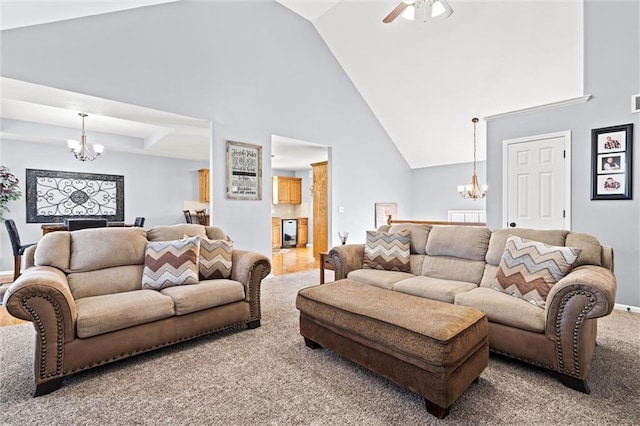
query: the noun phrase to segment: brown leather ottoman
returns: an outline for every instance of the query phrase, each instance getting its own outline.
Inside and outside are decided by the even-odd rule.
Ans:
[[[303,289],[297,295],[296,306],[300,311],[300,332],[309,348],[324,346],[376,373],[424,397],[427,410],[438,418],[445,418],[452,404],[472,382],[476,381],[488,363],[488,322],[483,312],[474,309],[421,298],[371,286],[347,279]]]

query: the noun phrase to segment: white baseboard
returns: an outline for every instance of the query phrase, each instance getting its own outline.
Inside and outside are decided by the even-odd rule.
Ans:
[[[620,304],[616,304],[615,303],[614,308],[619,310],[631,312],[636,313],[640,313],[640,307],[633,306]]]

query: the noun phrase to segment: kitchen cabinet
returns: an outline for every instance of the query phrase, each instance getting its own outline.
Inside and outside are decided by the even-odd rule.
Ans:
[[[210,173],[209,169],[199,169],[199,201],[203,203],[209,203],[210,199],[210,182],[209,173]]]
[[[277,217],[272,217],[272,249],[280,249],[282,245],[282,223],[281,218]]]
[[[297,231],[297,248],[303,248],[307,246],[308,240],[308,217],[301,217],[297,219],[298,226]]]
[[[300,178],[284,176],[275,176],[272,178],[273,194],[273,204],[301,204],[302,194],[302,179]]]

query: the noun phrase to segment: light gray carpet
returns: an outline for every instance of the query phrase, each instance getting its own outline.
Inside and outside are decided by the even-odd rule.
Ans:
[[[202,338],[71,376],[57,392],[33,399],[33,332],[31,324],[0,328],[0,424],[64,425],[181,425],[252,425],[329,424],[386,425],[439,424],[639,424],[640,372],[638,365],[640,350],[640,315],[617,311],[599,322],[598,346],[589,380],[593,392],[589,396],[566,388],[549,372],[493,355],[479,382],[472,385],[455,404],[446,420],[437,420],[426,412],[421,398],[371,373],[327,350],[313,350],[306,348],[298,331],[298,316],[294,298],[299,289],[319,282],[316,270],[268,279],[262,285],[263,316],[262,327],[254,330],[240,329]]]

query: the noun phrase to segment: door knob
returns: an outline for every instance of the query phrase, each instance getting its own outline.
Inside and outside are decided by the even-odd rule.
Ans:
[[[510,222],[509,225],[509,227],[513,227],[512,228],[516,227],[516,223],[514,222]]]

